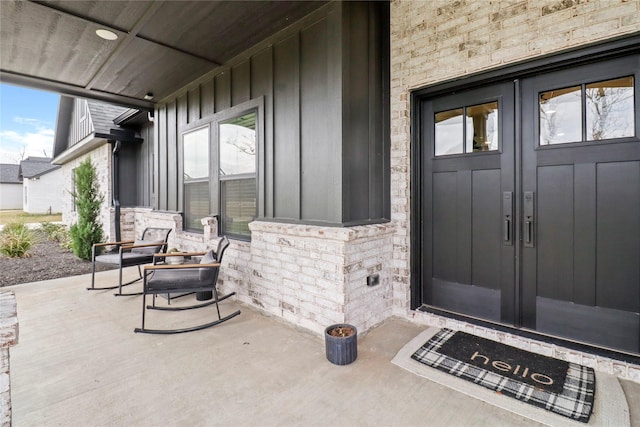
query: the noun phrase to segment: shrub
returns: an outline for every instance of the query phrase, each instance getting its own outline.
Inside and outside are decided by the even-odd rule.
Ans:
[[[95,168],[92,163],[89,157],[75,169],[75,178],[76,186],[74,194],[76,201],[78,216],[78,222],[70,227],[70,233],[72,241],[72,248],[75,255],[82,259],[91,260],[91,252],[93,244],[103,241],[103,233],[101,224],[99,220],[100,208],[103,198],[99,191]]]
[[[42,222],[39,227],[46,236],[48,240],[58,242],[62,248],[67,249],[72,249],[73,242],[70,235],[69,231],[65,225],[48,222]]]
[[[66,232],[64,225],[60,224],[57,224],[49,222],[40,222],[40,228],[50,241],[60,241],[61,233]]]
[[[18,223],[11,223],[6,225],[0,233],[0,253],[10,257],[16,257],[23,258],[29,256],[29,251],[34,243],[35,239],[34,235],[24,224]]]
[[[22,230],[28,228],[21,222],[10,222],[5,225],[1,233],[3,234],[6,233],[14,233],[22,231]]]

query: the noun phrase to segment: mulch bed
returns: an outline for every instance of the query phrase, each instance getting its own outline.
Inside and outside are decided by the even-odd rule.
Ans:
[[[90,274],[92,270],[92,265],[90,261],[81,260],[70,251],[62,248],[58,242],[50,241],[40,237],[35,245],[29,251],[30,257],[24,258],[11,258],[0,254],[0,287],[66,277],[86,274]],[[98,264],[95,271],[105,271],[114,267]]]

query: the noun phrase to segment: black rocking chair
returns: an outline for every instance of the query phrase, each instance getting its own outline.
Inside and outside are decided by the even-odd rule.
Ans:
[[[106,290],[119,289],[115,296],[138,295],[142,292],[123,294],[121,289],[142,279],[141,265],[153,263],[154,258],[154,254],[165,253],[167,249],[167,239],[172,229],[160,228],[146,228],[143,232],[142,236],[140,240],[130,241],[110,242],[94,244],[92,248],[92,275],[91,286],[86,290]],[[96,263],[100,263],[118,266],[119,270],[119,280],[118,285],[103,287],[95,287],[95,275]],[[138,268],[139,277],[126,283],[122,283],[122,272],[124,267],[137,266]],[[114,248],[113,252],[100,254],[100,251],[109,246]]]
[[[134,330],[135,332],[157,334],[171,334],[188,332],[200,330],[217,325],[242,313],[238,310],[224,317],[221,316],[219,302],[233,296],[235,292],[221,296],[217,292],[216,284],[223,254],[230,242],[223,236],[219,243],[217,251],[197,252],[180,255],[191,256],[204,255],[199,263],[193,263],[174,265],[168,264],[160,265],[156,264],[145,266],[144,273],[142,307],[142,326]],[[169,311],[179,311],[206,307],[212,305],[216,306],[217,317],[214,321],[190,327],[177,329],[149,329],[145,327],[145,316],[146,310],[151,309]],[[155,301],[158,294],[168,294],[205,293],[210,292],[214,295],[211,301],[188,306],[156,306]],[[153,305],[146,305],[146,295],[153,295]]]

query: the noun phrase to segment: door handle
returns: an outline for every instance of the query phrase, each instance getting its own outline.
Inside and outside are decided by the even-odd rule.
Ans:
[[[511,223],[510,218],[505,218],[504,222],[503,231],[503,239],[505,243],[510,241],[510,233]]]
[[[531,244],[532,240],[532,221],[528,220],[526,220],[525,223],[525,243],[527,244]]]
[[[503,192],[503,199],[502,203],[503,211],[503,245],[507,246],[511,246],[513,244],[512,231],[513,207],[513,192]]]
[[[534,192],[524,192],[524,246],[527,247],[533,248],[535,243],[534,241],[535,229],[535,196]]]

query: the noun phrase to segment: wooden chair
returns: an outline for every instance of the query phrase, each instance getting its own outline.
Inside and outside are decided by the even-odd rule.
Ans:
[[[220,311],[219,302],[233,296],[235,292],[221,296],[217,292],[216,284],[224,252],[229,245],[229,240],[223,236],[219,243],[217,252],[210,250],[206,252],[194,252],[180,255],[185,256],[203,256],[199,264],[192,262],[176,265],[166,264],[162,265],[158,264],[145,266],[144,271],[142,307],[142,326],[134,330],[135,332],[157,334],[171,334],[195,331],[215,326],[240,314],[240,309],[222,318]],[[213,321],[190,327],[175,329],[150,329],[145,326],[145,315],[147,310],[181,311],[206,307],[215,304],[217,316]],[[157,295],[166,294],[204,293],[211,292],[213,296],[212,301],[186,306],[157,306],[155,302]],[[153,305],[146,305],[146,295],[153,295]]]
[[[122,288],[138,281],[142,279],[141,265],[152,263],[154,258],[154,254],[165,253],[167,249],[167,242],[171,229],[150,227],[144,230],[140,240],[130,241],[110,242],[94,244],[92,248],[92,274],[91,287],[87,288],[89,290],[102,290],[119,289],[115,296],[130,295],[140,295],[141,293],[132,293],[126,294],[122,293]],[[96,263],[101,263],[119,267],[119,280],[118,285],[103,287],[95,287],[95,273]],[[122,269],[132,266],[138,266],[139,277],[127,283],[122,283]],[[110,253],[101,253],[105,248],[112,247]]]

